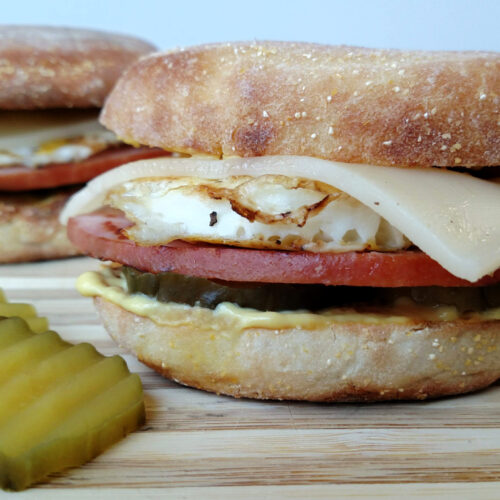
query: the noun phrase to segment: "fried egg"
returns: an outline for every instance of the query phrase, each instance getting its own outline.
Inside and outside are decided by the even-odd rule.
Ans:
[[[101,126],[98,122],[98,110],[47,110],[43,111],[0,111],[0,168],[16,165],[21,165],[35,168],[51,163],[63,163],[83,160],[119,142],[115,135]]]
[[[166,244],[174,240],[197,241],[261,249],[302,250],[314,252],[338,252],[367,250],[392,251],[407,248],[412,244],[402,233],[374,211],[354,198],[339,190],[321,182],[281,175],[263,175],[258,177],[244,176],[235,176],[222,179],[206,179],[195,177],[149,178],[131,180],[111,190],[107,195],[106,203],[123,211],[134,225],[126,230],[127,236],[140,244],[149,245]]]

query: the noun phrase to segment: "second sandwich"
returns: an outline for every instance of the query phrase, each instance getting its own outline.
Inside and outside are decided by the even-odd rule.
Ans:
[[[124,144],[112,133],[99,124],[97,118],[104,100],[123,71],[140,56],[154,50],[153,46],[139,39],[102,32],[66,28],[27,26],[0,26],[0,263],[25,261],[70,256],[78,252],[67,239],[65,230],[58,222],[59,213],[69,197],[82,183],[111,168],[136,159],[158,156],[165,153],[149,148],[133,148]]]

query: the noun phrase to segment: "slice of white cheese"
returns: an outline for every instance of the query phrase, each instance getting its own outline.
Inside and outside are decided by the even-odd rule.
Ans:
[[[478,179],[466,174],[437,169],[401,168],[339,163],[307,157],[281,156],[251,158],[234,158],[222,160],[211,160],[188,158],[164,158],[135,162],[110,171],[95,179],[68,203],[62,215],[63,222],[72,216],[95,209],[100,207],[110,189],[132,179],[158,177],[193,176],[212,179],[241,175],[259,175],[272,174],[306,178],[326,183],[352,196],[383,217],[423,251],[454,275],[473,282],[494,271],[500,267],[500,185],[494,182]]]

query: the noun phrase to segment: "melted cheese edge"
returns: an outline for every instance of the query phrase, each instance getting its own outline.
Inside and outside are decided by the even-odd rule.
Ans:
[[[190,176],[211,179],[242,175],[282,175],[305,178],[325,183],[350,195],[384,218],[424,252],[457,277],[473,282],[500,269],[500,183],[475,178],[469,175],[436,168],[403,168],[340,163],[308,157],[286,156],[271,156],[252,158],[233,158],[222,160],[209,160],[190,158],[167,158],[139,161],[128,164],[104,174],[93,180],[66,205],[61,217],[63,224],[71,216],[100,208],[109,190],[133,179]]]
[[[100,297],[137,315],[148,318],[160,325],[175,327],[192,324],[194,320],[203,329],[216,331],[229,328],[235,331],[242,331],[251,328],[261,328],[275,330],[294,328],[309,330],[324,328],[336,323],[346,323],[351,322],[371,324],[405,324],[417,321],[452,321],[462,318],[454,306],[427,307],[414,305],[413,307],[395,305],[390,314],[361,313],[354,310],[329,309],[322,312],[314,313],[305,311],[283,312],[268,312],[242,307],[226,302],[220,304],[213,310],[206,308],[173,303],[162,303],[143,294],[128,294],[125,281],[115,276],[109,268],[104,267],[100,272],[92,271],[83,274],[77,279],[76,288],[81,294],[88,297]],[[493,320],[500,320],[500,307],[479,313],[470,314],[466,317],[472,321]]]

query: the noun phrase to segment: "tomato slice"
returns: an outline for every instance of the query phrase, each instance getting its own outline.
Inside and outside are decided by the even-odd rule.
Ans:
[[[7,191],[24,191],[49,188],[83,183],[110,169],[132,161],[168,155],[166,151],[160,149],[146,148],[135,148],[128,146],[120,146],[122,147],[109,149],[93,155],[86,159],[78,162],[55,164],[50,164],[44,167],[32,168],[20,165],[10,167],[0,168],[0,190]]]
[[[375,252],[319,253],[247,249],[205,244],[194,244],[178,241],[162,246],[142,246],[127,238],[121,230],[132,225],[119,210],[107,208],[92,213],[71,218],[68,224],[68,235],[73,244],[86,254],[104,260],[109,260],[134,267],[140,270],[154,273],[170,271],[188,275],[227,281],[313,284],[388,287],[421,286],[478,286],[500,282],[500,269],[492,276],[485,277],[473,284],[454,276],[422,252],[417,250],[387,253]]]

